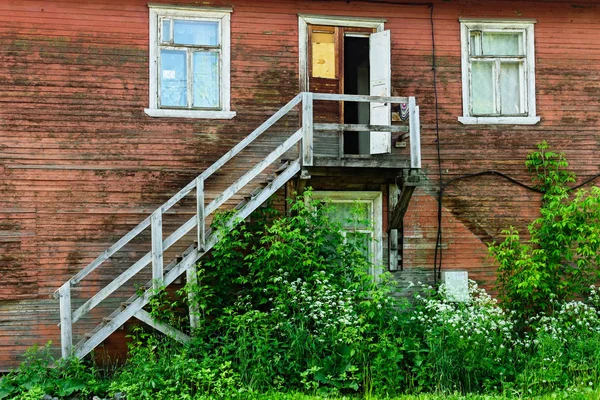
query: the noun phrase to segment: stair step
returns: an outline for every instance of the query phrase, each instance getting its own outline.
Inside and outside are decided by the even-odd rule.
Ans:
[[[263,188],[256,188],[248,195],[244,196],[244,199],[249,200],[253,199],[254,198],[260,194],[262,192]]]
[[[275,174],[279,174],[283,172],[288,166],[289,168],[290,162],[288,161],[284,161],[275,172]]]
[[[143,299],[140,299],[139,290],[134,293],[107,317],[103,318],[99,324],[90,332],[84,334],[82,339],[74,347],[74,351],[80,356],[87,354],[92,348],[94,344],[104,342],[109,335],[116,330],[123,327],[126,317],[134,316],[136,311],[147,304],[149,291],[152,286],[152,279],[147,284],[140,287],[146,291]],[[278,171],[281,176],[274,176],[267,184],[265,188],[257,188],[250,195],[248,200],[241,203],[242,205],[235,208],[241,210],[241,216],[248,217],[250,213],[260,206],[259,202],[264,200],[294,175],[298,173],[300,169],[297,159],[293,164],[289,163],[281,165]],[[206,252],[201,250],[196,251],[199,242],[195,242],[178,256],[173,259],[164,269],[165,274],[174,272],[173,269],[177,267],[187,257],[189,261],[195,261]],[[213,236],[209,230],[205,235],[211,244],[214,239]],[[170,283],[177,277],[171,275]],[[194,260],[189,260],[189,256],[194,255]],[[137,302],[135,307],[131,307],[134,302]],[[120,324],[115,323],[120,320]],[[185,265],[191,265],[189,262]],[[175,269],[179,272],[185,272]]]

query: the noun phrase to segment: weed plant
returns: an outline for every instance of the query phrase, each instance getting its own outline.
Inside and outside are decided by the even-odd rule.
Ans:
[[[359,243],[352,242],[331,219],[327,205],[299,198],[290,203],[291,213],[283,216],[268,208],[239,223],[228,233],[217,220],[222,237],[207,260],[198,266],[198,277],[175,297],[190,304],[181,304],[161,290],[148,304],[152,316],[191,334],[192,340],[184,345],[139,327],[133,332],[129,361],[109,377],[93,366],[74,360],[54,362],[47,347],[29,351],[22,366],[0,379],[0,399],[38,399],[47,394],[58,398],[125,395],[127,399],[310,399],[314,396],[359,396],[369,398],[392,398],[410,393],[410,398],[426,400],[446,398],[499,399],[525,398],[600,399],[600,292],[595,286],[600,258],[600,191],[580,192],[571,198],[565,185],[573,180],[563,155],[551,152],[544,142],[526,161],[544,194],[540,218],[530,225],[531,242],[524,242],[513,228],[506,231],[506,240],[489,248],[499,263],[499,286],[503,302],[499,303],[471,281],[467,302],[449,301],[444,286],[436,288],[422,286],[410,307],[396,297],[398,290],[388,273],[375,279],[367,272],[376,269],[365,257]],[[198,310],[200,325],[192,330],[175,310],[189,307]]]

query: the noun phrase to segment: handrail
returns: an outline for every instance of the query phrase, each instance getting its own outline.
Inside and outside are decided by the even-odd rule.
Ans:
[[[337,94],[323,93],[313,93],[313,100],[340,101],[360,102],[391,103],[409,103],[409,97],[385,96],[356,95]]]
[[[175,271],[165,272],[163,264],[163,256],[165,251],[191,231],[194,227],[198,227],[198,245],[195,253],[208,251],[217,240],[215,235],[206,236],[205,224],[206,218],[253,180],[270,165],[282,156],[296,144],[302,142],[298,159],[288,166],[285,171],[273,181],[280,185],[283,178],[288,180],[302,169],[313,165],[313,131],[322,130],[362,130],[366,128],[373,131],[409,132],[411,144],[411,168],[420,168],[420,136],[418,108],[414,97],[374,96],[330,94],[303,92],[297,95],[263,123],[152,213],[64,284],[54,293],[54,297],[60,299],[61,331],[61,347],[65,357],[72,353],[72,325],[80,319],[148,265],[152,264],[153,285],[158,286],[161,281],[166,282],[166,276],[171,277]],[[301,127],[209,203],[205,205],[204,196],[204,181],[238,154],[263,133],[293,109],[301,103]],[[408,128],[388,125],[329,124],[315,124],[313,120],[313,104],[314,100],[387,103],[408,103],[410,119]],[[71,313],[71,288],[78,283],[142,232],[151,227],[151,250],[145,254],[117,277],[101,289],[75,311]],[[196,188],[197,212],[163,240],[163,214]],[[256,198],[249,202],[252,210],[243,208],[238,215],[247,216],[257,206]],[[265,190],[257,196],[262,201],[277,188],[271,187],[269,193]],[[179,263],[174,269],[182,269]]]
[[[255,177],[270,164],[280,157],[295,144],[299,142],[302,137],[302,131],[300,129],[250,171],[233,184],[207,206],[205,210],[205,215],[209,215]],[[151,262],[151,252],[148,252],[135,263],[107,285],[81,306],[73,313],[72,322],[75,323],[84,315],[99,304],[120,287],[139,272]],[[162,243],[162,251],[166,250],[174,243],[194,228],[196,220],[196,214],[185,223],[166,239]]]
[[[270,127],[297,105],[299,104],[302,94],[298,94],[284,106],[275,114],[268,119],[255,130],[236,145],[202,173],[199,176],[205,179],[209,177],[217,170],[230,160]],[[70,279],[71,284],[76,284],[92,272],[105,261],[113,255],[151,224],[151,216],[149,216],[99,256]],[[196,186],[196,178],[187,185],[163,204],[160,208],[163,213],[192,191]],[[59,290],[56,290],[54,294],[55,299],[59,294]]]

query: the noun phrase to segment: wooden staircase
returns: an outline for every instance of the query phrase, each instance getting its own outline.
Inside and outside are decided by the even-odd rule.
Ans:
[[[207,218],[248,185],[256,182],[256,178],[295,146],[299,147],[298,157],[282,166],[264,182],[263,187],[255,190],[235,208],[236,213],[225,222],[225,226],[231,228],[238,222],[245,219],[288,181],[313,164],[313,132],[316,127],[313,123],[313,100],[405,103],[410,104],[412,115],[409,132],[411,149],[410,169],[420,169],[420,152],[418,110],[414,98],[317,94],[305,92],[299,94],[201,174],[134,228],[59,288],[53,295],[60,300],[61,353],[64,358],[74,356],[81,358],[85,356],[133,316],[160,331],[181,341],[190,340],[187,335],[166,324],[155,321],[143,309],[159,287],[168,286],[186,272],[188,279],[194,279],[195,267],[199,259],[212,249],[219,239],[218,235],[206,227]],[[206,205],[204,182],[279,120],[299,106],[301,113],[301,128],[290,135],[275,149]],[[120,250],[150,228],[150,251],[114,279],[76,309],[72,309],[72,295],[76,286]],[[139,277],[142,270],[150,264],[152,271],[152,278],[138,294],[134,294],[100,322],[91,332],[84,334],[77,344],[73,345],[73,325],[111,295],[126,285],[135,276]],[[174,206],[192,193],[196,198],[196,214],[165,238],[163,228],[163,216]],[[180,256],[165,265],[165,252],[176,243],[188,239],[194,228],[197,233]],[[398,126],[361,126],[353,127],[357,130],[384,129],[394,132],[400,131]],[[321,129],[340,130],[336,124],[321,124]],[[191,313],[192,327],[196,324]]]

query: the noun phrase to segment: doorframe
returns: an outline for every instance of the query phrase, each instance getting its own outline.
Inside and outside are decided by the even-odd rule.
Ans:
[[[384,31],[384,25],[387,19],[363,18],[359,17],[337,16],[302,14],[298,14],[299,50],[299,80],[300,91],[304,92],[309,90],[308,41],[308,25],[336,26],[347,27],[355,27],[375,29],[376,33]]]

